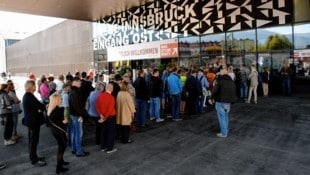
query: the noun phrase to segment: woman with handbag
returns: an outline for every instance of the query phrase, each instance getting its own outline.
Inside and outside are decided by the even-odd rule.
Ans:
[[[68,134],[66,131],[66,125],[68,122],[66,118],[64,116],[64,108],[60,107],[62,103],[62,98],[60,94],[56,93],[55,93],[50,96],[47,114],[50,122],[51,128],[52,133],[58,144],[57,160],[56,173],[57,174],[68,171],[68,170],[69,169],[62,166],[67,165],[70,163],[64,161],[63,157],[67,144],[67,138]]]

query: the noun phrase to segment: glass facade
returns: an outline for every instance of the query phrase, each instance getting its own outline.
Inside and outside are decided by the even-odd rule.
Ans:
[[[130,13],[130,20],[121,18],[119,20],[117,16],[105,18],[103,24],[95,23],[105,29],[105,34],[108,35],[102,43],[108,43],[112,46],[118,46],[163,40],[174,38],[178,38],[179,47],[178,52],[178,58],[164,59],[155,58],[150,60],[145,60],[142,58],[131,65],[138,65],[143,68],[149,65],[159,66],[162,64],[177,64],[180,66],[206,66],[210,64],[225,62],[227,64],[237,67],[243,64],[249,66],[252,64],[256,64],[260,72],[265,66],[276,72],[286,63],[290,63],[295,66],[300,67],[296,71],[297,74],[299,69],[309,70],[310,48],[310,1],[306,0],[282,1],[260,0],[248,2],[247,6],[242,3],[225,1],[226,7],[206,1],[199,0],[194,2],[188,2],[182,6],[181,10],[177,8],[181,5],[170,3],[169,8],[164,2],[154,4],[159,10],[154,10],[151,3],[136,9]],[[94,33],[94,37],[104,36],[102,31]],[[209,7],[208,11],[202,11],[198,9],[202,6]],[[126,64],[130,67],[130,60]],[[240,12],[234,10],[240,8]],[[256,7],[257,12],[253,12]]]

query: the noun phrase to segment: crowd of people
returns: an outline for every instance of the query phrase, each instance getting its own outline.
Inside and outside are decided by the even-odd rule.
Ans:
[[[51,74],[47,77],[43,75],[37,80],[33,73],[25,83],[25,93],[21,101],[16,95],[14,88],[14,83],[10,80],[1,84],[0,94],[1,106],[0,113],[4,127],[4,146],[14,145],[21,136],[17,133],[18,116],[23,110],[24,114],[22,122],[28,129],[28,138],[29,158],[32,164],[40,166],[46,166],[45,157],[37,155],[37,148],[39,141],[40,126],[44,124],[51,128],[51,132],[58,145],[56,169],[57,174],[68,171],[66,166],[70,163],[64,160],[65,148],[69,145],[72,153],[78,157],[83,157],[90,154],[84,148],[82,143],[84,134],[83,127],[88,124],[95,127],[95,143],[100,147],[101,151],[108,154],[118,151],[114,144],[116,138],[126,145],[133,142],[130,136],[131,130],[147,128],[147,115],[149,120],[159,123],[163,122],[166,118],[176,122],[202,114],[206,111],[207,106],[214,106],[216,110],[220,131],[216,136],[221,137],[228,137],[229,114],[231,103],[236,102],[238,97],[246,103],[257,103],[257,88],[260,82],[263,88],[264,96],[268,97],[269,72],[267,67],[261,74],[257,72],[256,65],[252,65],[250,70],[243,64],[237,71],[233,66],[219,65],[214,66],[198,68],[194,66],[188,68],[182,67],[178,68],[174,67],[168,68],[160,74],[160,70],[150,66],[146,70],[137,70],[137,77],[132,77],[132,73],[128,70],[124,75],[116,74],[107,82],[103,80],[103,76],[99,75],[95,83],[95,89],[92,85],[94,77],[90,76],[85,72],[77,72],[74,76],[69,73],[65,76],[60,74],[56,82]],[[280,72],[283,77],[283,86],[285,93],[290,94],[290,70],[286,64]],[[34,94],[36,92],[40,93],[41,100],[37,99]],[[6,167],[5,163],[0,164],[0,169]],[[252,101],[252,92],[255,96]]]

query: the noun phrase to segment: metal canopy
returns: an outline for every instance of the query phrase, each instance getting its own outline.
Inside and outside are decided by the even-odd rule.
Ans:
[[[95,21],[103,17],[113,14],[138,6],[142,5],[148,2],[152,2],[154,0],[0,0],[0,10],[20,13],[25,13],[29,14],[46,16],[63,18],[79,20],[91,21]]]

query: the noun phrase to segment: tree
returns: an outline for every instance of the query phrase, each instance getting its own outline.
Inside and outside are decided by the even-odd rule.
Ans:
[[[265,46],[267,50],[279,50],[290,49],[292,48],[292,44],[286,36],[282,35],[280,36],[276,34],[276,35],[269,36],[266,42]]]

